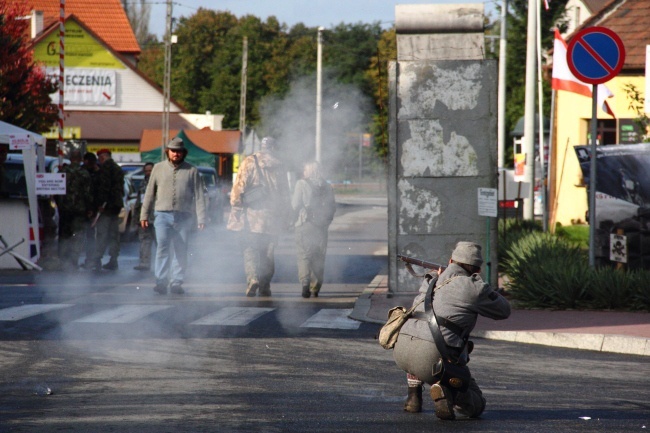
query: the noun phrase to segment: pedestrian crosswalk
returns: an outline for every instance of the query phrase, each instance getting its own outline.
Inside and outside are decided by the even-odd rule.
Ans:
[[[183,307],[168,305],[127,304],[101,306],[98,311],[69,319],[70,323],[81,325],[86,324],[134,324],[155,314]],[[202,314],[197,318],[188,319],[186,325],[194,327],[218,326],[237,327],[245,327],[259,319],[274,313],[277,308],[269,307],[223,306]],[[350,330],[357,330],[362,323],[348,318],[351,313],[352,309],[334,309],[320,308],[305,319],[302,315],[296,315],[297,319],[293,325],[300,328]],[[0,322],[14,322],[61,310],[74,308],[76,304],[28,304],[0,309]],[[286,325],[286,312],[282,311],[283,325]]]

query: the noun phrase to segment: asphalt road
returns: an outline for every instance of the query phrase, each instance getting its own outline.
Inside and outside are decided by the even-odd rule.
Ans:
[[[345,316],[367,284],[385,265],[385,209],[362,206],[340,209],[332,229],[326,286],[318,299],[301,299],[295,277],[291,240],[285,240],[278,250],[278,268],[271,298],[246,298],[243,294],[243,270],[234,237],[217,228],[196,237],[186,295],[179,297],[154,295],[152,276],[131,270],[136,263],[135,243],[124,247],[118,272],[95,274],[80,272],[73,274],[8,272],[0,273],[0,432],[335,432],[427,432],[431,431],[532,432],[624,432],[650,429],[650,368],[644,357],[477,340],[470,366],[489,403],[481,420],[437,421],[431,401],[426,396],[422,414],[407,414],[401,409],[406,390],[404,374],[393,363],[391,352],[380,348],[375,339],[379,325],[353,321]]]

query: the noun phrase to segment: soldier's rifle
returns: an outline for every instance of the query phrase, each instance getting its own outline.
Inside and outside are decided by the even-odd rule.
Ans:
[[[409,273],[414,276],[423,278],[424,274],[418,274],[413,270],[412,265],[415,265],[423,268],[428,271],[435,270],[440,270],[440,272],[444,271],[448,267],[443,265],[433,262],[422,260],[407,256],[399,254],[397,254],[398,259],[406,263],[406,268]]]

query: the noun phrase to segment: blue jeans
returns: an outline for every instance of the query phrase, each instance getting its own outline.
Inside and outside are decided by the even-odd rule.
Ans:
[[[193,218],[192,213],[168,211],[160,212],[156,211],[154,223],[157,245],[155,260],[155,271],[156,283],[162,285],[181,285],[184,280],[187,263],[187,259],[188,241],[193,222]]]

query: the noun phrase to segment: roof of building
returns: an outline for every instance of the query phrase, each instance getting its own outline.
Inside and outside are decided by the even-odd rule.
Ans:
[[[610,0],[583,0],[583,2],[587,8],[588,8],[590,13],[594,13],[602,9]]]
[[[622,40],[626,53],[623,70],[645,70],[646,45],[650,39],[650,2],[646,0],[612,0],[599,11],[593,15],[577,28],[576,32],[588,27],[599,26],[605,27],[616,33]],[[567,38],[567,43],[575,33]]]
[[[141,50],[120,0],[65,0],[65,15],[73,14],[79,18],[85,25],[101,38],[114,50],[121,53],[138,55]],[[44,11],[44,24],[46,28],[53,20],[58,21],[60,14],[61,0],[27,0],[32,10]]]
[[[188,130],[183,128],[188,139],[201,148],[211,153],[232,154],[237,153],[239,145],[241,133],[239,130],[228,130],[214,131],[206,128],[199,130]],[[157,129],[153,130],[145,129],[142,133],[140,144],[140,151],[145,152],[160,147],[162,139],[162,129]],[[170,129],[169,134],[169,138],[174,137],[179,133],[179,129]]]
[[[81,127],[81,138],[88,140],[122,141],[139,142],[145,129],[159,128],[162,124],[162,112],[124,112],[92,111],[68,111],[65,116],[64,126]],[[196,129],[193,125],[176,113],[172,112],[169,118],[170,127],[176,129],[183,129],[189,132]],[[159,147],[161,137],[158,141]]]

